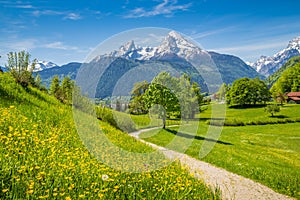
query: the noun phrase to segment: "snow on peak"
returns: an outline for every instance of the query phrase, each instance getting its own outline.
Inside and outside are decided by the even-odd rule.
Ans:
[[[299,36],[290,41],[288,45],[285,49],[283,49],[277,53],[273,56],[269,57],[265,56],[261,56],[254,64],[253,66],[257,71],[266,76],[268,76],[272,74],[276,71],[286,62],[291,58],[295,56],[300,55],[300,36]]]
[[[126,53],[130,51],[134,51],[136,48],[135,44],[133,40],[132,40],[128,42],[124,45],[120,47],[120,51],[125,52]]]
[[[290,41],[288,47],[286,48],[291,49],[296,49],[300,51],[300,36],[298,37],[297,37]]]
[[[186,58],[191,56],[192,55],[202,53],[202,51],[199,47],[195,45],[191,42],[186,39],[181,35],[178,33],[174,31],[171,31],[165,38],[162,43],[157,49],[157,54],[163,54],[161,55],[168,54],[176,54],[180,57]]]
[[[127,59],[147,60],[156,59],[160,59],[168,55],[175,55],[184,58],[188,58],[196,54],[204,52],[198,47],[186,39],[178,33],[174,31],[170,31],[158,47],[150,47],[148,46],[144,47],[136,46],[133,40],[130,41],[120,47],[119,50],[115,50],[105,56],[115,57],[119,57]],[[97,60],[103,56],[99,56],[94,59]]]
[[[168,34],[168,36],[179,39],[185,39],[182,37],[183,36],[178,33],[179,32],[174,31],[170,31]]]
[[[37,61],[37,64],[36,62],[35,67],[33,71],[41,71],[45,69],[54,68],[52,67],[56,67],[59,65],[54,64],[56,63],[45,61]]]

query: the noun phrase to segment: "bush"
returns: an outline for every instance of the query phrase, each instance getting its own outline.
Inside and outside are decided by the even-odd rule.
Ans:
[[[131,132],[136,130],[134,122],[131,119],[130,115],[123,113],[115,111],[114,111],[111,109],[104,107],[96,107],[96,114],[97,118],[103,121],[108,123],[113,126],[119,129],[127,132]]]
[[[269,115],[270,113],[273,118],[274,114],[280,112],[280,107],[276,104],[271,104],[273,105],[269,105],[265,108],[265,112],[269,113]]]

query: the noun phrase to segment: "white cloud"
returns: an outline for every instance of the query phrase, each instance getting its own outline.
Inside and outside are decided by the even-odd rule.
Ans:
[[[26,39],[28,40],[17,41],[11,42],[6,44],[7,48],[11,51],[20,51],[24,50],[28,51],[33,49],[37,47],[36,42],[36,40],[32,39]]]
[[[74,13],[71,13],[67,14],[64,18],[64,19],[77,20],[81,19],[81,16],[78,14]]]
[[[179,11],[185,11],[192,5],[191,3],[179,5],[178,3],[177,5],[177,0],[162,0],[164,1],[160,3],[149,10],[145,10],[147,9],[140,7],[132,10],[125,16],[123,17],[128,18],[132,18],[147,17],[160,15],[171,16],[176,12]]]
[[[36,10],[32,12],[32,15],[36,17],[39,17],[43,15],[56,16],[64,16],[63,19],[74,20],[78,20],[82,18],[79,14],[73,12],[65,11],[46,10]]]
[[[226,28],[220,29],[208,31],[205,32],[195,33],[189,36],[193,39],[199,39],[204,38],[209,36],[218,34],[229,30],[233,28],[231,27]]]
[[[68,50],[78,50],[78,47],[66,45],[59,41],[51,43],[50,43],[43,45],[43,47],[53,49]]]
[[[7,7],[9,7],[16,8],[27,9],[31,9],[35,8],[31,5],[12,5]]]
[[[32,16],[33,15],[37,17],[44,15],[63,15],[64,13],[65,12],[61,12],[52,10],[36,10],[32,12]]]

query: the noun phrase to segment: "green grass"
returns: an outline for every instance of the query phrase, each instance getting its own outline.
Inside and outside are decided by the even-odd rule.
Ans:
[[[219,194],[216,195],[201,182],[195,179],[184,169],[180,167],[178,163],[174,163],[155,171],[145,171],[141,173],[133,173],[116,170],[97,160],[95,156],[106,156],[110,149],[106,149],[106,152],[99,153],[97,145],[89,152],[78,134],[75,126],[71,107],[62,104],[52,97],[33,88],[25,89],[14,83],[14,80],[6,74],[0,74],[0,191],[0,199],[96,199],[100,198],[108,199],[219,199]],[[99,122],[103,132],[112,143],[129,151],[146,153],[154,151],[149,147],[135,140],[126,134],[104,122]],[[120,159],[121,154],[116,153],[114,158]],[[146,167],[143,162],[137,165]],[[96,140],[98,135],[92,135]],[[87,131],[87,136],[91,134]]]
[[[299,105],[293,104],[285,104],[282,106],[280,106],[280,112],[275,114],[273,118],[272,116],[264,111],[264,107],[258,107],[243,109],[242,108],[232,109],[227,108],[225,126],[238,126],[255,125],[278,124],[291,123],[300,122],[300,112]],[[222,125],[221,121],[218,118],[223,116],[223,114],[219,108],[223,107],[224,105],[213,104],[215,113],[213,117],[211,114],[212,110],[212,106],[208,106],[207,111],[199,114],[200,120],[204,121],[208,124],[212,123],[217,125],[220,124]]]
[[[135,124],[137,129],[140,129],[154,127],[162,126],[162,120],[157,117],[158,116],[149,117],[149,115],[130,115],[131,118]],[[180,120],[176,119],[168,119],[166,120],[166,124],[167,126],[174,125],[178,125],[180,124]]]
[[[211,152],[205,157],[202,160],[259,182],[281,193],[300,199],[300,123],[295,123],[291,124],[279,124],[259,126],[223,127],[221,135]],[[200,122],[200,127],[195,138],[191,137],[192,130],[195,126],[183,126],[178,137],[175,137],[178,128],[170,128],[159,132],[151,131],[142,134],[139,136],[146,139],[144,140],[178,151],[182,151],[187,147],[186,154],[199,159],[199,153],[203,144],[203,140],[206,136],[208,127],[206,119]],[[264,113],[263,108],[254,108],[252,109],[227,109],[227,115],[228,119],[237,119],[245,121],[253,118],[263,120],[269,117]],[[280,114],[284,115],[288,118],[295,118],[299,116],[300,109],[300,105],[285,105]],[[203,118],[208,118],[210,114],[210,108],[208,111],[199,115]]]

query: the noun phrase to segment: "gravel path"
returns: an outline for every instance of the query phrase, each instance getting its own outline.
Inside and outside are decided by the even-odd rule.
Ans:
[[[130,133],[130,135],[136,138],[142,142],[147,144],[151,146],[156,149],[159,149],[167,158],[172,159],[176,158],[180,161],[182,165],[187,166],[191,173],[196,177],[204,181],[206,185],[212,188],[213,190],[218,189],[221,191],[221,195],[222,199],[251,200],[285,200],[293,198],[277,193],[271,189],[259,183],[253,181],[249,179],[214,166],[205,162],[196,159],[186,155],[186,154],[176,152],[156,145],[145,141],[139,138],[139,134],[151,130],[158,128],[149,128]]]

